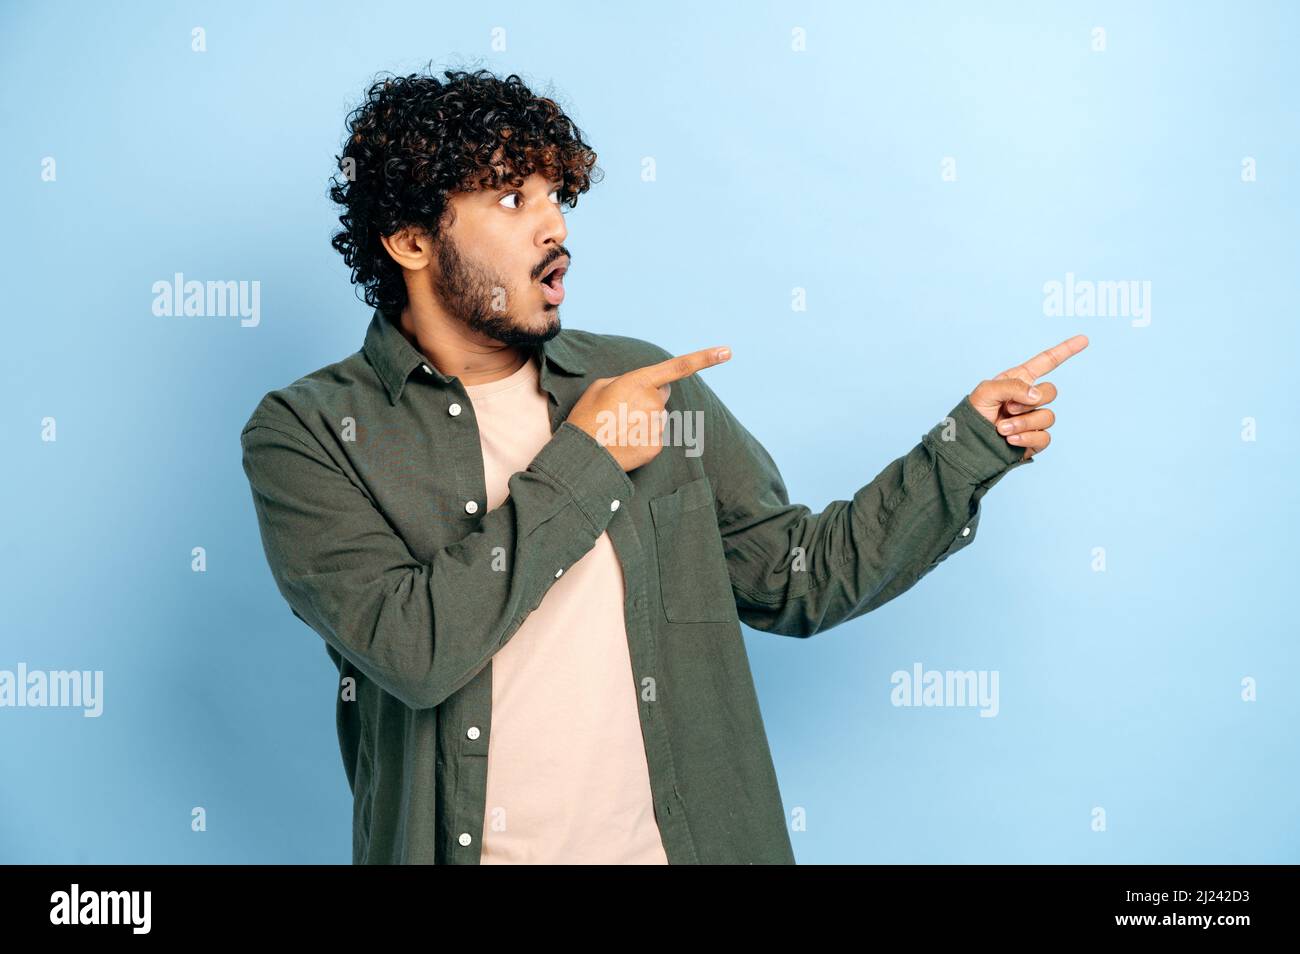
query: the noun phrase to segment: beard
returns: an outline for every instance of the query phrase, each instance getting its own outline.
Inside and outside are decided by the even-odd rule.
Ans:
[[[546,313],[555,317],[542,331],[531,331],[523,328],[517,315],[510,309],[503,310],[493,307],[509,285],[497,272],[466,260],[450,238],[445,237],[438,244],[437,255],[442,279],[436,286],[445,308],[473,330],[510,346],[535,347],[555,337],[561,330],[557,307],[546,303]]]

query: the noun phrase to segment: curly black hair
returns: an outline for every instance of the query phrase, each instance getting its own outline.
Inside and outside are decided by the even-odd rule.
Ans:
[[[366,303],[395,315],[406,305],[407,293],[400,266],[390,257],[379,239],[411,225],[438,236],[451,193],[520,185],[525,177],[539,171],[562,182],[561,204],[573,209],[578,197],[604,176],[580,130],[551,98],[535,96],[517,74],[501,79],[485,69],[443,71],[445,82],[428,73],[374,80],[363,101],[347,118],[348,135],[337,160],[341,175],[330,179],[329,197],[345,209],[338,219],[343,227],[330,241],[352,270],[352,283],[362,285]]]

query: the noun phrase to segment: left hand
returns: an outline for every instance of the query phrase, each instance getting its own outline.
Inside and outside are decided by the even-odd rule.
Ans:
[[[977,386],[970,396],[971,403],[981,415],[994,424],[1013,446],[1025,448],[1024,460],[1047,447],[1051,439],[1046,430],[1055,422],[1054,412],[1042,406],[1056,398],[1057,390],[1053,384],[1046,382],[1035,385],[1036,379],[1054,369],[1087,346],[1089,342],[1085,335],[1078,334]],[[1039,393],[1036,399],[1025,393],[1025,387],[1034,385]]]

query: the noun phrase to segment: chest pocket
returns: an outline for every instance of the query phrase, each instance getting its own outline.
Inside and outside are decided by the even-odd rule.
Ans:
[[[672,493],[653,498],[649,502],[655,533],[662,602],[667,620],[680,623],[732,621],[736,610],[715,513],[713,492],[706,476],[681,485]]]

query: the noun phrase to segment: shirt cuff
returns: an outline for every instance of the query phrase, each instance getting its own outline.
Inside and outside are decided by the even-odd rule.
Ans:
[[[609,451],[586,432],[566,420],[557,429],[550,440],[534,458],[531,467],[551,478],[568,490],[581,510],[599,533],[603,532],[615,510],[630,499],[634,484]]]
[[[967,395],[950,413],[949,417],[935,426],[922,438],[934,451],[969,475],[973,484],[980,485],[1019,464],[1033,462],[1033,458],[1024,459],[1025,448],[1009,444],[1004,436],[997,431],[996,426],[976,410]]]

